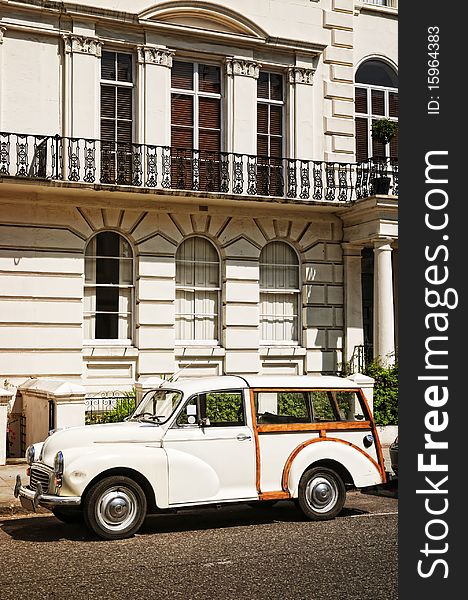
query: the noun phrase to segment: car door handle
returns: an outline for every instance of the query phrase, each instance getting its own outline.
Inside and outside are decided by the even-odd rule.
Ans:
[[[246,434],[238,434],[236,437],[237,440],[241,441],[250,440],[251,438],[251,436]]]

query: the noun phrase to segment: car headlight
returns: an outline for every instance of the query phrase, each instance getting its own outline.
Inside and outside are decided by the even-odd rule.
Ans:
[[[63,475],[64,465],[64,461],[63,454],[60,450],[55,456],[54,463],[54,472],[57,477],[61,477]]]
[[[35,457],[35,449],[33,445],[30,445],[27,449],[25,455],[26,460],[29,465],[32,465],[34,461]]]

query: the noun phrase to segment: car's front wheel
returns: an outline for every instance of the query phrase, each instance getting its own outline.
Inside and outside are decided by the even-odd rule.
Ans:
[[[128,477],[120,476],[110,476],[93,485],[86,495],[83,510],[85,522],[90,529],[101,538],[112,540],[128,538],[135,534],[141,526],[146,516],[147,504],[145,493],[137,483]]]
[[[299,483],[298,496],[298,503],[300,508],[307,517],[312,520],[327,520],[332,519],[338,515],[341,511],[345,502],[346,496],[346,489],[342,479],[334,470],[323,467],[313,467],[304,473]]]

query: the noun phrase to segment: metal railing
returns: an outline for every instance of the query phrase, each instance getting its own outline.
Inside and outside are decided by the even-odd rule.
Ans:
[[[0,133],[0,177],[8,177],[63,181],[80,184],[122,186],[150,189],[204,192],[212,194],[284,198],[294,200],[344,203],[379,193],[398,195],[398,160],[393,158],[371,158],[361,163],[345,163],[285,158],[276,158],[244,154],[183,149],[164,146],[107,142],[91,139],[11,133]]]
[[[382,6],[392,8],[397,8],[398,6],[398,0],[363,0],[363,4],[368,4],[376,6]]]
[[[132,413],[135,408],[136,402],[136,395],[133,393],[123,393],[120,391],[105,391],[95,396],[87,396],[85,400],[85,424],[97,424],[117,422],[121,422]]]
[[[367,365],[371,363],[373,359],[373,344],[366,343],[361,345],[357,345],[354,347],[352,356],[350,360],[350,366],[353,373],[362,373],[366,370]]]

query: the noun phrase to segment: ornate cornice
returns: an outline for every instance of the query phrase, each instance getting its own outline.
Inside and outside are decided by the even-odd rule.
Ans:
[[[258,80],[260,68],[262,64],[256,61],[232,58],[226,58],[225,62],[226,68],[226,73],[229,75],[234,75],[247,76]]]
[[[299,67],[290,67],[288,70],[289,82],[293,84],[298,84],[313,85],[313,76],[315,72],[315,69],[311,69]]]
[[[170,68],[172,67],[173,58],[175,51],[165,48],[158,48],[150,46],[137,46],[137,52],[138,62],[142,64],[151,64],[164,66]]]
[[[79,53],[91,55],[100,58],[101,56],[101,50],[103,43],[96,38],[92,38],[73,34],[67,34],[62,36],[66,53]]]

